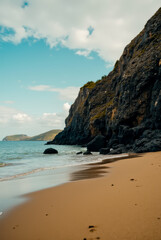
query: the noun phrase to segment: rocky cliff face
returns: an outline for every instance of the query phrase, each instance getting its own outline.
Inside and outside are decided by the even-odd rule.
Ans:
[[[77,98],[71,108],[68,116],[66,120],[66,126],[63,132],[59,133],[55,138],[54,143],[59,144],[83,144],[87,143],[96,136],[100,134],[105,136],[107,141],[107,146],[112,147],[121,151],[133,150],[134,151],[148,151],[148,147],[149,141],[155,141],[156,151],[160,143],[161,147],[161,7],[152,18],[147,23],[144,28],[125,48],[121,57],[116,63],[112,72],[107,76],[102,77],[102,79],[96,82],[89,82],[82,87]]]

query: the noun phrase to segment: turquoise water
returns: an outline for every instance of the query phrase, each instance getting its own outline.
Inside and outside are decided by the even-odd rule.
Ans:
[[[48,174],[49,170],[56,169],[64,167],[74,166],[101,161],[104,157],[96,153],[91,156],[77,155],[76,153],[80,151],[85,151],[86,149],[79,146],[49,145],[51,146],[43,145],[46,143],[43,141],[10,141],[6,142],[1,140],[0,145],[0,161],[4,166],[0,168],[0,181],[11,180],[17,178],[25,178],[29,175],[37,174],[41,175]],[[58,154],[47,155],[42,154],[44,150],[50,147],[54,148],[58,150]]]

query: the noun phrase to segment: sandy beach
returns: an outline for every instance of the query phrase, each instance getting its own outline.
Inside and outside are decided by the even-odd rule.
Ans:
[[[74,182],[72,182],[55,187],[40,191],[27,195],[28,201],[22,204],[0,217],[0,239],[5,240],[94,240],[98,239],[107,240],[161,240],[161,152],[150,153],[142,154],[136,157],[98,165],[91,168],[75,173],[71,176]],[[83,179],[89,177],[91,179]]]

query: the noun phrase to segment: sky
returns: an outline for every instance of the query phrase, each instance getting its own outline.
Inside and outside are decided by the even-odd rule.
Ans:
[[[99,80],[103,75],[107,75],[113,69],[114,63],[118,60],[122,53],[124,48],[143,28],[148,19],[157,11],[160,6],[160,0],[114,0],[31,0],[0,0],[0,140],[8,135],[19,134],[25,134],[32,136],[54,129],[63,129],[65,125],[64,122],[69,112],[69,108],[76,98],[80,89],[86,82]]]

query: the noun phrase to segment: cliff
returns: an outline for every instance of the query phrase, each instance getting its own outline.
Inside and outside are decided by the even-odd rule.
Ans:
[[[82,87],[77,98],[74,103],[70,108],[69,115],[65,121],[66,125],[65,129],[55,137],[54,142],[56,144],[86,144],[96,136],[101,134],[106,137],[107,146],[117,149],[123,149],[119,151],[121,152],[129,150],[137,152],[149,151],[151,147],[148,147],[149,141],[154,141],[150,144],[155,146],[153,150],[159,150],[159,144],[161,147],[161,7],[156,13],[146,24],[144,28],[125,48],[122,55],[118,61],[116,61],[113,71],[107,76],[102,77],[102,79],[96,82],[89,82]]]

